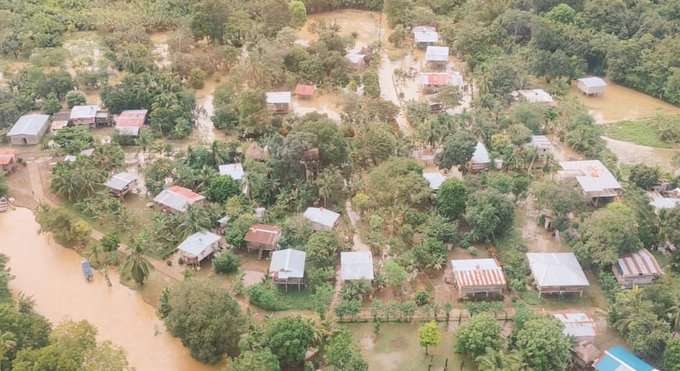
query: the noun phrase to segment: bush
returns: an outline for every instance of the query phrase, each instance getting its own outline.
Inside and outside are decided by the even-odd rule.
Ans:
[[[226,251],[213,259],[213,267],[217,273],[227,274],[236,272],[240,266],[240,260],[238,256],[231,251]]]
[[[287,308],[280,303],[278,290],[269,280],[252,286],[249,290],[249,303],[263,309],[273,311],[285,310]]]
[[[421,306],[423,306],[429,303],[431,299],[431,297],[429,293],[425,291],[420,291],[416,293],[415,297],[415,301],[416,305]]]
[[[86,98],[81,92],[77,91],[71,91],[66,94],[66,102],[69,108],[71,108],[78,105],[82,105],[86,104]]]

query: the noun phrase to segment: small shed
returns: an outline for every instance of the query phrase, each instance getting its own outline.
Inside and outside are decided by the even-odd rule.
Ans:
[[[272,279],[272,283],[285,285],[287,291],[287,289],[289,284],[297,285],[299,290],[304,282],[305,262],[306,256],[305,252],[293,249],[285,249],[272,252],[271,261],[268,274]]]
[[[447,179],[441,172],[437,171],[431,171],[429,172],[423,172],[423,176],[426,180],[430,186],[431,190],[436,192],[446,180]]]
[[[272,111],[276,113],[285,113],[289,112],[292,99],[291,91],[287,91],[283,92],[266,92],[266,103],[268,108]]]
[[[587,341],[591,342],[594,341],[596,334],[595,327],[595,323],[593,319],[585,313],[581,312],[566,312],[562,313],[554,313],[553,316],[562,323],[564,335],[574,338],[578,342]]]
[[[68,126],[68,124],[70,116],[70,112],[66,111],[62,111],[56,113],[52,115],[51,125],[50,126],[50,131],[55,132],[64,128]]]
[[[430,67],[440,68],[444,67],[448,64],[449,52],[449,48],[441,46],[428,46],[426,50],[425,59],[425,63]]]
[[[586,78],[581,78],[576,81],[576,87],[584,94],[588,96],[598,96],[603,94],[605,89],[607,85],[607,82],[601,78],[597,77],[584,77]]]
[[[99,111],[99,107],[95,105],[80,105],[74,106],[71,110],[70,117],[69,121],[70,125],[75,126],[86,125],[92,128],[96,127],[97,117],[97,112]]]
[[[295,96],[299,97],[300,98],[310,98],[314,96],[316,89],[317,88],[313,85],[309,84],[297,84],[294,91]]]
[[[350,252],[341,252],[341,281],[365,280],[372,281],[374,277],[373,261],[371,252],[367,251],[354,251]]]
[[[219,172],[220,176],[228,176],[237,181],[241,181],[245,177],[245,173],[241,163],[235,163],[229,164],[219,165]]]
[[[582,161],[564,161],[559,163],[562,169],[557,174],[559,179],[576,179],[585,196],[596,202],[600,200],[608,200],[617,197],[623,188],[611,172],[598,160],[584,160]]]
[[[612,268],[614,274],[618,282],[625,288],[631,288],[635,286],[650,284],[659,277],[663,275],[663,271],[656,259],[648,250],[644,248],[636,252],[627,255],[618,259],[617,263]]]
[[[4,148],[0,148],[0,170],[6,173],[11,173],[15,170],[18,165],[17,157],[16,156],[16,152],[14,149]]]
[[[49,116],[42,114],[26,114],[28,115],[21,116],[10,130],[7,135],[12,145],[29,145],[38,144],[43,136],[47,131],[49,127]]]
[[[311,223],[313,229],[319,231],[329,231],[335,228],[337,224],[340,217],[339,213],[323,208],[308,207],[302,216]]]
[[[598,371],[661,371],[656,369],[621,346],[614,346],[605,351],[603,355],[595,362],[594,368]]]
[[[555,104],[553,97],[543,89],[527,89],[525,90],[520,90],[516,91],[512,94],[517,100],[524,101],[530,103],[534,103],[543,104],[551,106]]]
[[[205,197],[192,191],[192,190],[179,186],[171,186],[171,187],[162,191],[152,200],[165,211],[172,212],[185,212],[189,205],[195,204],[204,200]]]
[[[470,161],[470,170],[474,172],[482,171],[488,169],[491,164],[491,159],[487,147],[481,141],[476,144],[475,150]]]
[[[420,48],[424,48],[430,46],[436,45],[439,41],[439,35],[435,27],[429,26],[417,26],[412,29],[414,40],[416,47]]]
[[[123,197],[135,187],[137,183],[138,179],[136,175],[128,172],[122,172],[112,176],[105,184],[105,185],[115,196],[119,197]]]
[[[457,259],[450,262],[453,274],[454,283],[458,289],[459,296],[482,294],[487,296],[492,295],[502,295],[506,282],[503,271],[495,259],[487,258],[482,259]]]
[[[532,135],[530,143],[527,143],[529,147],[536,149],[539,155],[544,156],[550,154],[553,148],[552,143],[548,137],[543,135]]]
[[[589,283],[581,267],[574,254],[570,252],[564,253],[526,253],[534,282],[540,295],[549,294],[577,293],[581,296],[584,289],[588,287]]]
[[[206,231],[202,231],[193,234],[186,238],[178,247],[182,258],[188,264],[200,264],[202,260],[212,255],[215,251],[219,250],[221,239],[219,235]]]
[[[274,225],[258,224],[254,224],[249,229],[244,238],[248,250],[257,250],[259,254],[259,258],[262,258],[263,252],[268,251],[273,251],[277,249],[279,240],[282,232],[280,227]]]

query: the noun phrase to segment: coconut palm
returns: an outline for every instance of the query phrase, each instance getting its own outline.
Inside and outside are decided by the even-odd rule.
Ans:
[[[479,371],[520,371],[525,369],[525,366],[519,354],[515,352],[506,353],[500,350],[496,350],[488,347],[483,355],[478,356],[475,360]]]
[[[144,254],[143,242],[138,239],[132,243],[128,252],[128,256],[126,257],[121,269],[124,274],[130,277],[139,285],[143,285],[150,273],[151,268],[151,264]]]

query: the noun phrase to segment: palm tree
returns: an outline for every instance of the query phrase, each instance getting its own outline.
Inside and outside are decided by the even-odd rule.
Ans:
[[[180,238],[182,240],[192,234],[200,231],[212,228],[213,222],[209,211],[206,207],[190,205],[187,208],[186,212],[179,216],[180,222],[175,231]]]
[[[500,350],[496,350],[491,348],[487,348],[484,354],[477,357],[475,360],[478,366],[478,371],[519,371],[527,369],[520,354],[514,351],[512,352],[504,352]]]
[[[130,277],[139,285],[143,285],[145,280],[149,276],[151,268],[151,264],[144,254],[144,249],[142,245],[142,241],[135,240],[131,245],[126,258],[121,269],[124,274]]]

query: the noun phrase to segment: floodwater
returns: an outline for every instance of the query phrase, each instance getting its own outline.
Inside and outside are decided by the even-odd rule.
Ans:
[[[640,92],[616,84],[608,80],[608,84],[603,95],[596,97],[589,97],[582,94],[573,86],[570,93],[578,98],[588,109],[590,114],[595,118],[596,122],[602,124],[626,120],[634,120],[652,117],[659,113],[670,114],[680,114],[680,108]]]
[[[356,46],[359,47],[367,46],[379,40],[383,39],[386,22],[385,17],[379,12],[375,12],[356,10],[341,10],[310,15],[305,26],[298,31],[297,38],[307,42],[311,42],[318,39],[318,35],[312,31],[315,23],[324,23],[328,25],[334,24],[340,27],[340,34],[343,36],[351,36],[356,35]]]
[[[607,148],[611,150],[617,157],[619,163],[631,165],[636,164],[643,163],[650,166],[657,166],[664,170],[673,172],[677,168],[672,165],[673,155],[678,152],[676,150],[650,147],[636,144],[630,142],[615,140],[607,137],[603,137],[606,143]]]
[[[209,145],[219,136],[217,139],[224,139],[225,137],[222,132],[216,131],[212,119],[214,112],[214,94],[220,83],[217,79],[213,79],[206,80],[202,89],[196,91],[196,99],[198,110],[198,115],[196,125],[198,138],[198,142],[202,144]]]
[[[112,287],[107,286],[104,280],[98,273],[90,284],[84,280],[80,268],[81,257],[73,250],[60,247],[47,236],[38,234],[39,226],[30,210],[20,208],[0,215],[0,252],[10,258],[9,265],[15,278],[11,283],[11,288],[32,297],[36,305],[36,310],[55,323],[65,320],[87,320],[98,328],[100,340],[109,340],[125,349],[130,364],[140,371],[170,370],[185,371],[213,371],[218,368],[204,365],[193,359],[178,339],[171,336],[166,330],[163,323],[157,318],[153,307],[145,303],[139,293],[120,284],[116,272],[110,272]]]
[[[319,94],[311,98],[305,99],[294,98],[293,109],[296,114],[303,115],[313,112],[317,112],[322,114],[326,114],[329,118],[337,123],[341,123],[341,117],[340,112],[342,112],[340,105],[342,101],[342,97],[334,94],[331,95],[327,94]]]

